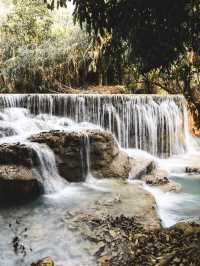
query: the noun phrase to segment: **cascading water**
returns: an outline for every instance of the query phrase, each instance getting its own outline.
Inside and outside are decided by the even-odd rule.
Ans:
[[[50,254],[55,255],[55,260],[66,259],[66,264],[70,263],[74,265],[95,265],[83,250],[81,246],[77,246],[77,241],[71,233],[66,230],[66,225],[61,225],[65,219],[66,211],[76,208],[86,201],[92,201],[104,196],[114,188],[101,186],[101,180],[95,180],[90,174],[90,140],[87,135],[81,132],[82,140],[82,146],[80,150],[83,176],[88,180],[83,184],[73,184],[66,186],[64,181],[59,176],[56,166],[54,153],[45,144],[39,144],[28,141],[29,137],[40,132],[55,130],[79,130],[91,127],[101,127],[112,131],[122,148],[137,148],[141,151],[131,150],[133,156],[148,157],[155,159],[152,155],[159,157],[167,157],[167,159],[157,159],[159,166],[162,164],[174,172],[174,156],[184,164],[177,167],[181,170],[185,168],[185,160],[182,159],[189,147],[189,135],[186,102],[183,96],[125,95],[42,95],[38,94],[30,95],[10,95],[2,94],[0,98],[0,143],[23,143],[36,151],[39,162],[38,170],[43,180],[46,193],[61,191],[50,196],[39,199],[39,206],[35,202],[28,208],[23,206],[19,209],[5,210],[5,218],[0,223],[2,230],[2,241],[0,241],[0,248],[3,258],[0,263],[4,266],[11,265],[22,265],[16,263],[16,259],[10,252],[10,240],[12,236],[8,237],[9,232],[7,225],[12,222],[22,214],[25,224],[30,224],[29,233],[35,246],[31,261],[35,261],[40,257]],[[168,227],[178,221],[181,217],[199,214],[199,188],[194,197],[188,190],[183,193],[163,193],[157,188],[148,187],[148,189],[155,197],[161,218]],[[195,181],[193,190],[198,188],[199,180],[194,177]],[[190,153],[186,153],[188,161],[192,159]],[[144,150],[152,154],[151,156],[140,150]],[[31,265],[28,260],[23,265]],[[81,257],[76,251],[82,252]]]
[[[67,182],[65,182],[63,178],[61,178],[58,172],[56,165],[55,156],[53,152],[47,145],[43,144],[34,143],[30,142],[26,142],[26,145],[29,146],[35,150],[39,160],[39,169],[40,175],[43,179],[44,186],[45,192],[46,194],[53,193],[57,192],[63,189]]]
[[[81,135],[82,139],[82,147],[80,151],[82,160],[81,159],[82,166],[82,170],[83,180],[86,180],[90,173],[90,143],[89,136],[85,133]]]
[[[27,108],[32,113],[36,115],[46,113],[50,115],[64,116],[71,119],[77,123],[84,122],[92,123],[107,129],[113,132],[122,147],[127,148],[135,148],[147,151],[153,155],[161,157],[167,157],[176,154],[180,154],[187,150],[188,146],[188,126],[186,102],[183,96],[178,95],[174,96],[138,95],[76,95],[56,94],[8,95],[4,94],[0,96],[0,108],[15,107]]]

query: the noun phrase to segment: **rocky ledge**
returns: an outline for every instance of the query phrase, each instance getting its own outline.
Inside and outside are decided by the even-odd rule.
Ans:
[[[8,201],[24,200],[31,199],[39,195],[43,191],[41,178],[38,172],[34,168],[37,164],[37,155],[34,150],[24,145],[18,144],[4,144],[0,146],[0,198],[1,202]]]
[[[71,182],[80,182],[85,180],[88,170],[95,178],[128,178],[132,166],[133,168],[133,160],[123,151],[119,147],[115,139],[111,133],[107,131],[92,129],[93,130],[71,131],[67,132],[57,131],[46,132],[35,135],[30,138],[31,142],[43,143],[47,144],[54,152],[56,156],[56,162],[60,175]]]
[[[40,178],[38,174],[31,169],[22,166],[8,165],[0,165],[0,200],[7,201],[24,200],[31,199],[37,196],[43,191],[42,187],[42,183]]]
[[[125,179],[131,178],[144,180],[147,184],[160,186],[167,191],[177,190],[177,186],[169,181],[165,173],[157,171],[155,163],[152,159],[138,158],[133,156],[129,156],[125,151],[121,149],[113,135],[108,131],[97,129],[80,129],[76,131],[53,131],[40,133],[30,137],[29,141],[47,145],[55,153],[56,165],[60,176],[71,182],[84,182],[89,173],[93,176],[98,179],[106,178]],[[27,145],[17,143],[15,144],[4,144],[0,145],[0,191],[2,191],[0,197],[7,199],[17,198],[18,194],[20,199],[30,197],[37,194],[39,195],[42,190],[43,183],[42,176],[40,176],[41,164],[37,151],[32,148],[31,144]]]

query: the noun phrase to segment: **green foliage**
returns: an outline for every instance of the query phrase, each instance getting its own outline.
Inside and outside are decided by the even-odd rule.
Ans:
[[[0,87],[6,87],[10,90],[16,90],[21,92],[28,91],[44,91],[55,90],[68,85],[77,85],[84,74],[82,69],[88,69],[92,61],[90,52],[93,47],[91,40],[85,32],[81,30],[79,26],[73,24],[72,17],[69,16],[67,23],[57,22],[57,14],[50,12],[42,2],[38,0],[20,0],[15,2],[15,6],[10,14],[9,13],[6,21],[0,31],[1,38],[0,43]]]
[[[17,45],[33,45],[33,44],[37,45],[41,43],[48,38],[49,38],[50,30],[52,23],[52,19],[49,11],[45,7],[42,1],[38,0],[15,0],[14,2],[15,6],[14,10],[8,15],[6,24],[4,24],[3,29],[4,33],[6,34],[8,38],[13,37],[17,43]]]
[[[164,1],[156,0],[103,0],[74,0],[75,7],[74,14],[75,20],[79,22],[82,27],[85,23],[88,32],[93,32],[103,35],[108,32],[112,34],[112,39],[109,46],[110,52],[112,54],[126,53],[130,63],[137,65],[143,73],[159,67],[167,67],[180,57],[179,56],[185,53],[187,48],[199,53],[200,31],[200,0],[168,0]],[[60,4],[67,4],[68,1],[54,1],[50,1],[49,7],[52,8]],[[127,47],[126,51],[123,47]]]

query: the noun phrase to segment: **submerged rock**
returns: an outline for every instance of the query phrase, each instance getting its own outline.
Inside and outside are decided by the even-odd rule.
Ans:
[[[77,182],[84,181],[89,170],[96,178],[109,178],[113,177],[118,178],[128,178],[131,167],[131,161],[128,155],[120,149],[116,140],[110,132],[96,129],[89,130],[84,130],[63,132],[65,131],[53,131],[41,133],[30,138],[31,141],[41,143],[45,143],[53,150],[56,155],[56,162],[60,175],[71,182]]]
[[[13,128],[9,127],[0,127],[0,138],[5,137],[12,136],[17,134],[15,130]]]

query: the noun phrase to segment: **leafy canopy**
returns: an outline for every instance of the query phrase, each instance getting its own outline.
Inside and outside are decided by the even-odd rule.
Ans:
[[[86,28],[88,32],[102,33],[101,34],[112,33],[112,39],[110,45],[110,52],[126,52],[130,62],[138,65],[143,72],[147,72],[152,69],[160,67],[167,67],[182,54],[188,49],[199,53],[200,31],[200,0],[167,0],[163,1],[157,0],[73,0],[75,6],[74,13],[75,20],[80,22],[81,26],[86,24]],[[51,9],[61,6],[67,6],[67,0],[44,0]]]

